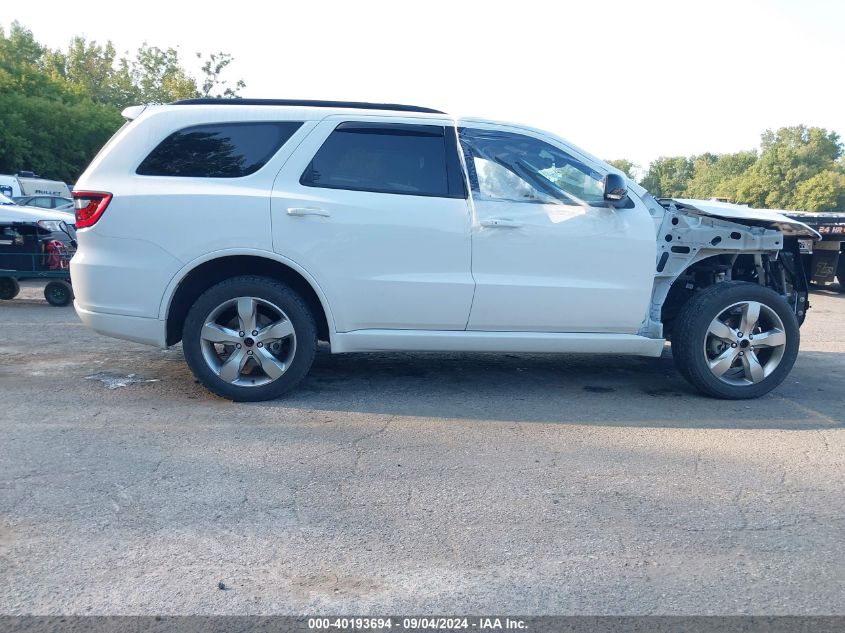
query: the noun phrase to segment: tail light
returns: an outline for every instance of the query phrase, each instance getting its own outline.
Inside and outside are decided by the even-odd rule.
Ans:
[[[100,218],[109,204],[112,198],[112,194],[103,192],[75,191],[71,193],[74,200],[74,205],[76,220],[76,228],[79,229],[93,226]]]

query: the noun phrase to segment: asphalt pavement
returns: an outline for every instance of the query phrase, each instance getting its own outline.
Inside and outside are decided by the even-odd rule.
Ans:
[[[0,614],[396,614],[845,614],[845,293],[815,291],[796,368],[780,389],[756,401],[719,401],[700,396],[677,375],[668,350],[661,359],[515,354],[390,354],[332,355],[322,350],[302,388],[283,401],[237,405],[212,396],[195,383],[177,347],[164,351],[102,337],[82,327],[72,308],[49,307],[36,284],[27,284],[20,298],[0,304]]]

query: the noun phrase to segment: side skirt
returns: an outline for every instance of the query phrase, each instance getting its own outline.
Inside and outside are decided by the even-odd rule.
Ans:
[[[412,330],[391,330],[369,329],[336,334],[332,342],[332,353],[396,351],[459,352],[575,353],[617,354],[659,357],[663,350],[665,339],[653,339],[631,334],[579,333],[511,332],[448,331]]]

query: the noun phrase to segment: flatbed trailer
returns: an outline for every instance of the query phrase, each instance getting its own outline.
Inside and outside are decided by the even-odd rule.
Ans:
[[[793,219],[803,222],[818,232],[822,237],[821,241],[814,242],[809,239],[800,239],[799,243],[805,270],[811,283],[822,284],[828,284],[838,281],[840,292],[845,292],[845,213],[821,212],[789,212],[784,214]]]
[[[47,280],[43,296],[52,306],[66,306],[74,299],[68,263],[72,254],[65,246],[52,238],[51,232],[41,227],[35,222],[0,222],[0,300],[12,300],[20,293],[20,280]]]

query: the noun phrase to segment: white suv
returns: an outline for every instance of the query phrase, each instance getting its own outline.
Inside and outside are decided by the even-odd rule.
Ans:
[[[107,144],[77,183],[75,197],[79,248],[71,264],[78,315],[98,333],[162,347],[182,342],[186,359],[197,378],[214,393],[238,401],[273,399],[300,383],[311,366],[318,340],[329,341],[333,353],[381,351],[568,352],[660,356],[668,338],[681,373],[705,394],[727,398],[755,397],[770,391],[788,375],[799,349],[799,326],[807,307],[807,284],[799,261],[798,238],[818,238],[812,228],[779,214],[709,201],[657,200],[612,167],[555,136],[532,128],[477,119],[458,119],[430,109],[387,104],[246,100],[195,100],[126,109],[127,124]]]

